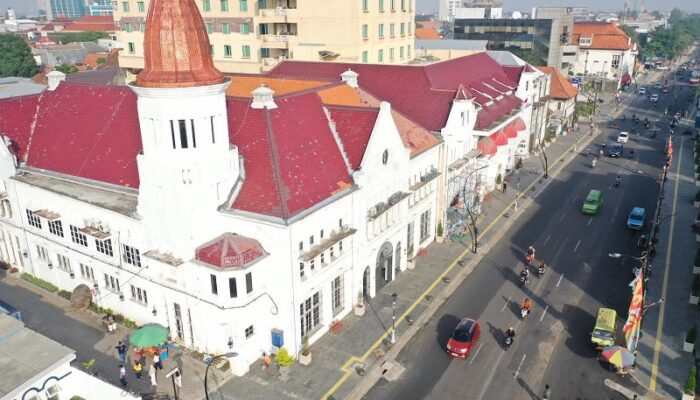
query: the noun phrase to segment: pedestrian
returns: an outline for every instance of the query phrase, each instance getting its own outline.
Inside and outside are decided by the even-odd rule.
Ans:
[[[156,367],[153,365],[151,365],[149,371],[149,376],[151,383],[152,387],[156,388],[157,386],[157,380]]]
[[[507,183],[504,181],[502,184],[502,192],[505,193],[506,193],[507,187]]]
[[[142,371],[143,367],[139,360],[135,360],[134,363],[133,367],[132,367],[137,379],[141,380],[142,378]]]
[[[110,315],[107,318],[108,333],[113,333],[115,332],[117,328],[116,323],[112,315]]]
[[[125,344],[121,341],[119,341],[117,346],[115,346],[116,351],[117,350],[119,357],[120,361],[122,364],[126,362],[126,356],[127,348]]]
[[[262,364],[262,368],[265,373],[269,374],[272,361],[270,356],[265,352],[263,352]]]
[[[545,388],[542,398],[544,400],[549,400],[551,395],[551,390],[549,385],[546,385]]]
[[[155,352],[154,350],[153,364],[155,367],[156,368],[162,370],[163,368],[163,367],[158,350],[156,350]]]
[[[125,387],[129,384],[128,383],[126,379],[126,372],[125,368],[123,364],[120,364],[119,366],[119,370],[120,382],[123,387]]]

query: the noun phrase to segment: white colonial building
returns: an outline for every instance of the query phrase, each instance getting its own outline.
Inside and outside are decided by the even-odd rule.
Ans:
[[[573,73],[579,75],[600,77],[615,82],[617,88],[630,82],[634,72],[637,53],[636,45],[615,23],[607,22],[587,22],[575,22],[574,27],[573,40],[579,47],[577,59],[573,66]]]
[[[390,66],[284,62],[269,75],[222,75],[212,64],[206,31],[194,1],[152,0],[145,32],[146,67],[128,87],[86,85],[66,82],[60,74],[51,75],[49,88],[40,94],[0,100],[0,259],[69,291],[82,284],[91,287],[98,306],[113,309],[140,324],[155,322],[169,327],[173,340],[208,353],[236,352],[231,361],[234,374],[244,374],[263,352],[282,346],[297,354],[306,336],[313,343],[366,297],[373,296],[409,265],[406,261],[434,240],[439,225],[460,231],[459,206],[474,206],[494,187],[497,174],[504,176],[529,149],[518,146],[532,141],[522,96],[516,95],[522,70],[509,71],[484,53],[427,66]]]

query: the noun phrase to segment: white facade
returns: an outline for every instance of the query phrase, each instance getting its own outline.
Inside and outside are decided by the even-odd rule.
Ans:
[[[581,45],[574,67],[574,73],[588,76],[592,75],[609,79],[617,79],[619,83],[620,77],[626,73],[632,74],[637,53],[636,49],[621,50],[587,49],[585,46]]]

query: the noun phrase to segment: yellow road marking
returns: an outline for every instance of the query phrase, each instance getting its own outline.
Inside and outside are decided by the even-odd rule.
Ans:
[[[340,369],[344,373],[323,396],[322,399],[326,400],[350,377],[353,372],[349,367],[356,362],[363,362],[371,354],[372,350],[380,345],[391,333],[391,328],[389,328],[360,356],[352,356],[344,363]],[[411,305],[404,313],[397,317],[396,326],[399,326],[412,311],[422,302],[426,295],[430,292],[441,282],[443,277],[450,273],[455,266],[471,249],[465,249],[460,255],[451,262],[447,269],[434,280],[431,284]],[[480,232],[477,238],[480,238],[490,230],[503,216],[507,212],[514,206],[516,200],[528,192],[539,180],[543,179],[544,174],[540,174],[536,179],[521,192],[516,195],[516,199],[511,202],[484,230]],[[555,165],[568,154],[571,149],[570,147],[558,158],[550,165]],[[575,144],[576,147],[587,135],[583,135]]]
[[[664,279],[662,285],[661,298],[667,299],[667,289],[670,266],[670,259],[672,252],[673,236],[675,225],[675,217],[678,197],[679,185],[681,176],[680,171],[683,149],[684,137],[682,137],[678,157],[678,163],[676,173],[676,180],[674,190],[674,198],[671,216],[670,228],[668,242],[668,246],[665,263]],[[661,342],[665,312],[665,302],[660,304],[659,317],[656,333],[653,358],[650,379],[649,387],[651,391],[655,391],[658,372],[658,365],[660,356]]]

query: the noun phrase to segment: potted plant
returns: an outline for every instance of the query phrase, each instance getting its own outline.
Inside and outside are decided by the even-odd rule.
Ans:
[[[442,243],[444,240],[444,235],[443,237],[444,231],[443,226],[441,221],[438,221],[437,228],[437,235],[436,240],[438,243]]]
[[[413,243],[408,246],[407,253],[407,269],[412,270],[415,268],[414,249]]]
[[[495,181],[497,189],[501,190],[502,180],[502,176],[500,172],[499,172],[496,177],[496,179]]]
[[[693,274],[700,274],[700,248],[699,248],[696,253],[696,255],[693,267]]]
[[[691,291],[689,302],[690,304],[697,305],[699,300],[700,300],[700,275],[694,273],[694,277],[692,282]]]
[[[310,352],[308,335],[304,335],[302,339],[302,349],[299,355],[299,363],[306,366],[310,364],[312,360],[311,352]]]
[[[289,367],[293,364],[294,360],[292,356],[291,356],[286,348],[282,347],[277,353],[274,358],[278,365],[281,376],[281,379],[285,380],[289,379],[288,374],[289,376]]]
[[[358,299],[356,303],[353,308],[354,312],[355,315],[359,317],[363,316],[365,314],[365,310],[362,293],[360,292],[358,295]]]
[[[517,159],[515,166],[515,174],[520,174],[520,170],[522,169],[522,159],[520,158]]]
[[[685,382],[682,399],[685,400],[693,400],[695,397],[696,388],[697,384],[696,378],[697,372],[697,366],[693,365]]]

